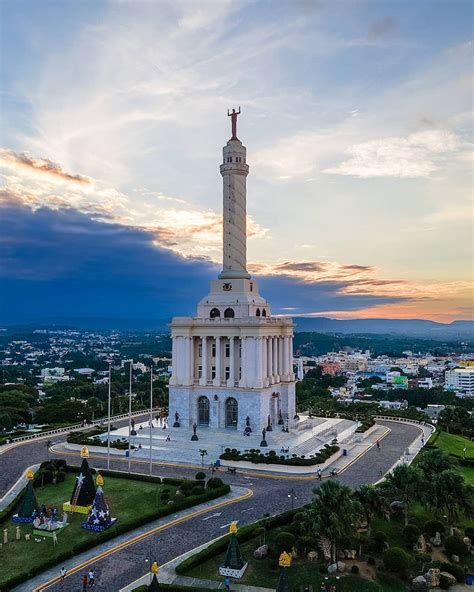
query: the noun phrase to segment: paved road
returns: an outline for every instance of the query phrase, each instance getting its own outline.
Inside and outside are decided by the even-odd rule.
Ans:
[[[226,528],[221,528],[234,520],[239,520],[239,525],[253,522],[267,514],[275,514],[291,508],[290,490],[295,494],[294,507],[303,505],[310,500],[313,488],[320,484],[316,481],[290,480],[283,478],[232,476],[222,472],[221,477],[228,483],[248,487],[253,490],[253,497],[223,508],[220,515],[206,520],[200,515],[147,538],[94,563],[97,581],[95,588],[99,592],[113,592],[147,572],[145,558],[152,557],[162,564],[226,532]],[[390,427],[391,431],[383,440],[380,450],[374,447],[344,472],[339,478],[345,484],[356,487],[364,483],[375,482],[399,459],[405,448],[411,444],[420,433],[420,429],[412,425],[393,422],[379,422]],[[34,444],[27,446],[19,461],[16,452],[16,462],[23,462],[23,468],[12,466],[7,459],[0,459],[0,474],[10,466],[17,475],[34,461],[32,454],[40,453]],[[76,573],[64,582],[53,585],[48,590],[59,592],[80,590],[81,573]],[[155,466],[154,473],[164,476],[194,476],[196,470]],[[147,473],[149,469],[146,464],[133,463],[133,471]],[[111,468],[124,468],[126,463],[116,460],[111,463]],[[93,459],[92,464],[97,467],[105,466],[106,461]],[[44,444],[35,443],[42,448],[43,460],[45,453]],[[31,453],[30,446],[34,449]]]

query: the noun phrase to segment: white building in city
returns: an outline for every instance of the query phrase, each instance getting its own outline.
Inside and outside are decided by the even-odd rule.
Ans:
[[[246,149],[236,135],[237,114],[232,112],[232,136],[223,149],[223,159],[219,169],[223,179],[223,268],[217,280],[211,281],[210,292],[198,303],[196,317],[174,317],[171,324],[172,342],[172,372],[169,389],[169,421],[172,426],[177,418],[181,428],[193,425],[244,430],[248,424],[254,432],[268,426],[268,417],[272,426],[293,419],[295,412],[295,376],[293,372],[293,323],[289,318],[272,317],[270,304],[260,295],[257,283],[247,271],[246,258],[246,178],[249,172],[246,156]]]
[[[468,367],[464,368],[458,368],[446,371],[445,376],[445,388],[469,396],[474,396],[474,367]]]

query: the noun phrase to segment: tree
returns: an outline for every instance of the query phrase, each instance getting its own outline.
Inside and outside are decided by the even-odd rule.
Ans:
[[[388,491],[394,495],[400,497],[404,505],[405,527],[408,523],[408,516],[409,504],[415,499],[419,498],[422,483],[422,477],[419,471],[411,466],[407,465],[398,465],[392,472],[387,475],[386,481]]]
[[[436,448],[434,449],[424,451],[417,466],[421,471],[426,479],[430,482],[434,479],[435,476],[446,470],[453,468],[458,463],[444,451],[440,449]]]
[[[91,410],[92,414],[92,421],[94,421],[95,413],[102,410],[102,405],[103,405],[102,401],[98,398],[94,396],[93,396],[88,399],[87,404],[87,408]]]
[[[405,573],[410,566],[411,562],[411,558],[409,554],[403,549],[398,547],[392,547],[385,552],[383,558],[385,568],[390,571],[396,573]]]
[[[367,523],[367,533],[370,537],[372,522],[376,516],[388,516],[389,508],[388,503],[381,489],[372,485],[367,485],[362,485],[362,486],[354,492],[355,499],[359,502],[362,509],[362,513]]]
[[[474,487],[465,483],[462,474],[456,471],[450,469],[442,472],[434,477],[432,490],[433,500],[433,504],[437,509],[446,513],[451,535],[453,532],[453,526],[461,511],[469,517],[474,515]]]
[[[314,495],[309,508],[304,513],[303,528],[316,538],[326,538],[331,544],[331,559],[335,563],[338,542],[354,533],[354,524],[361,515],[361,509],[358,502],[353,498],[351,489],[337,481],[330,480],[324,483],[318,488],[314,489]]]

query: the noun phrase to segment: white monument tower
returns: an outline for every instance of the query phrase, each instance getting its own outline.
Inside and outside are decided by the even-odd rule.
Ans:
[[[223,269],[216,280],[212,281],[209,294],[199,302],[196,317],[175,317],[172,321],[172,373],[169,389],[169,424],[187,428],[195,424],[217,429],[231,428],[244,431],[246,427],[259,431],[269,425],[286,424],[295,416],[295,377],[293,371],[293,322],[287,318],[272,317],[269,304],[259,293],[257,284],[248,273],[246,263],[246,179],[249,169],[246,159],[246,149],[236,135],[237,117],[240,113],[240,109],[229,114],[232,122],[232,136],[223,149],[223,161],[220,167],[223,183]]]

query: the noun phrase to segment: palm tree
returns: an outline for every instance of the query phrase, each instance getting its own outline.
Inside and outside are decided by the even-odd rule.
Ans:
[[[332,563],[336,561],[337,544],[342,539],[352,534],[354,530],[353,524],[360,515],[360,506],[353,498],[351,489],[337,481],[330,480],[324,483],[318,488],[314,489],[314,495],[310,507],[304,513],[303,523],[305,530],[315,538],[326,539],[330,542],[330,551]]]
[[[102,402],[98,397],[92,396],[87,401],[87,406],[92,412],[92,421],[94,421],[95,414],[96,412],[101,410],[102,408]]]
[[[441,449],[436,448],[429,450],[425,450],[421,456],[420,460],[417,466],[421,471],[426,479],[430,482],[434,479],[434,477],[442,472],[453,468],[457,463],[455,459]]]
[[[367,533],[370,537],[372,522],[376,516],[389,516],[389,505],[381,489],[375,486],[366,484],[362,486],[354,492],[354,497],[360,504],[364,518],[367,523]]]
[[[461,510],[468,517],[474,516],[474,487],[466,484],[461,473],[454,470],[445,470],[434,477],[432,491],[433,501],[433,505],[440,511],[446,512],[450,533],[452,536],[454,524]]]
[[[405,525],[408,525],[408,515],[409,503],[415,499],[419,498],[423,489],[421,486],[423,481],[420,472],[416,469],[408,465],[398,465],[392,472],[387,475],[386,481],[388,491],[392,494],[401,497],[404,505]]]

